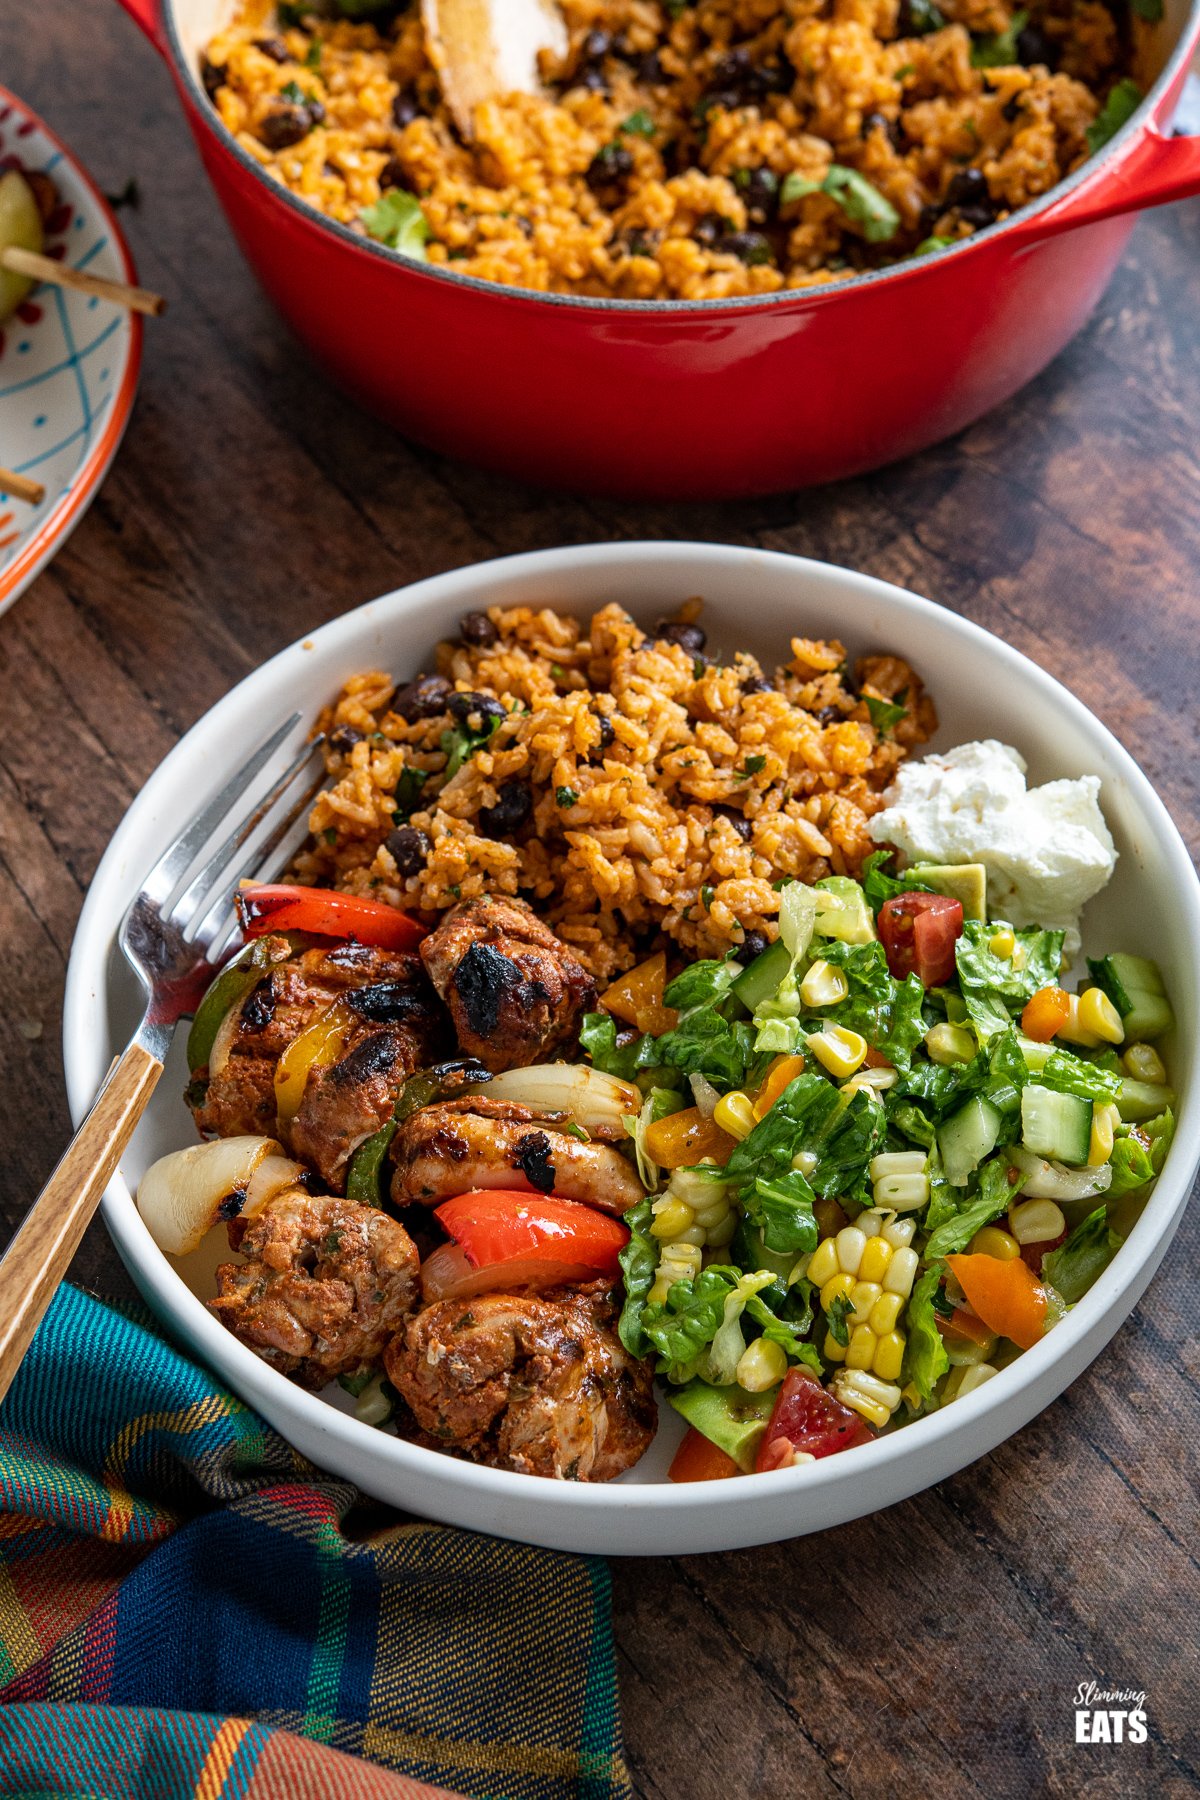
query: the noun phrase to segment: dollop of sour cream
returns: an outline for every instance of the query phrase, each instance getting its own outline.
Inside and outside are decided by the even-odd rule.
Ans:
[[[1100,782],[1096,776],[1056,780],[1031,789],[1025,784],[1026,762],[1014,748],[992,739],[968,743],[903,765],[884,797],[887,806],[869,822],[876,842],[896,845],[910,862],[982,863],[988,871],[988,915],[1015,925],[1065,930],[1064,953],[1073,959],[1080,947],[1079,917],[1084,904],[1105,886],[1114,871],[1117,854],[1098,802]]]

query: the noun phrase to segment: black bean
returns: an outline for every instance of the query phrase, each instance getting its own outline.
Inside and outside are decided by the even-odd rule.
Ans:
[[[385,840],[385,847],[395,862],[399,876],[406,877],[418,875],[425,866],[432,849],[431,841],[424,831],[410,825],[393,828]]]
[[[378,177],[380,188],[385,190],[391,188],[404,187],[407,179],[406,172],[403,165],[398,157],[393,156],[388,159]]]
[[[584,38],[580,53],[582,61],[591,62],[599,61],[609,53],[612,47],[612,37],[607,31],[593,28]]]
[[[500,787],[495,805],[481,809],[478,816],[479,829],[489,838],[498,838],[515,833],[526,823],[532,811],[532,792],[528,782],[515,778],[505,781]]]
[[[508,717],[502,704],[490,696],[470,691],[463,693],[454,693],[449,697],[448,708],[452,716],[461,724],[474,731],[482,730],[484,721],[491,719],[501,721]]]
[[[826,706],[818,711],[815,715],[816,722],[823,727],[842,721],[843,715],[836,706]]]
[[[731,807],[723,805],[714,805],[712,809],[715,818],[722,818],[728,821],[740,839],[744,842],[749,842],[752,837],[752,824],[742,813]]]
[[[1015,123],[1023,110],[1023,98],[1019,92],[1007,101],[1002,110],[1002,116],[1008,123]]]
[[[776,172],[766,165],[748,170],[739,170],[735,178],[735,183],[746,205],[748,217],[754,222],[766,223],[773,219],[778,209],[779,181]]]
[[[600,727],[599,748],[604,749],[610,747],[615,739],[615,730],[609,716],[597,709],[593,713]]]
[[[775,691],[773,684],[762,675],[746,677],[741,684],[741,691],[744,696]]]
[[[307,136],[314,124],[314,107],[307,104],[286,104],[272,108],[266,113],[259,126],[260,139],[269,150],[278,151],[297,144]]]
[[[277,63],[282,64],[290,61],[290,54],[286,43],[280,38],[276,36],[268,36],[253,41],[256,48]]]
[[[201,72],[202,84],[209,99],[215,103],[218,91],[226,83],[226,68],[214,64],[205,55],[201,61]]]
[[[981,170],[972,167],[960,170],[952,178],[946,193],[945,202],[946,206],[953,207],[978,203],[989,195],[986,178]]]
[[[1056,68],[1058,60],[1057,48],[1047,34],[1037,24],[1029,24],[1019,33],[1016,40],[1018,62],[1025,67],[1043,65],[1052,70]]]
[[[745,931],[743,940],[738,949],[738,960],[747,964],[763,954],[769,946],[769,941],[763,932],[756,930]]]
[[[720,238],[715,246],[718,253],[733,255],[749,267],[774,262],[774,253],[769,239],[763,233],[751,231],[732,231]]]
[[[343,753],[349,752],[356,744],[362,740],[362,733],[352,726],[345,724],[339,724],[330,731],[328,741],[330,748]]]
[[[598,64],[585,64],[574,79],[574,85],[591,92],[608,92],[608,82],[603,67]]]
[[[720,56],[714,66],[708,84],[711,92],[719,97],[717,103],[725,104],[727,94],[732,94],[735,103],[760,99],[770,93],[785,91],[791,84],[793,77],[790,65],[770,63],[754,64],[746,46],[740,46]]]
[[[655,640],[668,642],[677,645],[690,653],[697,654],[703,651],[707,640],[705,631],[697,624],[680,621],[659,620],[654,629]]]
[[[868,138],[873,130],[880,129],[885,133],[892,148],[898,152],[904,148],[905,134],[899,120],[889,120],[883,113],[876,111],[868,113],[864,118],[861,133],[864,138]]]
[[[402,129],[419,115],[419,106],[414,96],[408,92],[402,92],[395,97],[392,106],[392,118],[394,126],[398,129]]]
[[[692,235],[696,242],[709,247],[714,246],[720,238],[730,230],[732,222],[724,216],[715,212],[711,212],[701,216],[693,228]]]
[[[641,85],[652,86],[661,84],[666,79],[657,50],[643,56],[637,68],[637,80]]]
[[[594,193],[601,195],[607,190],[621,187],[634,170],[633,157],[623,145],[614,142],[603,146],[590,163],[585,173],[585,180]]]
[[[452,690],[450,682],[440,676],[427,676],[423,674],[397,692],[392,703],[392,709],[409,724],[437,716],[447,711]]]
[[[477,647],[488,647],[495,644],[499,635],[497,629],[484,611],[472,611],[465,614],[460,620],[459,635],[462,642],[467,645]]]

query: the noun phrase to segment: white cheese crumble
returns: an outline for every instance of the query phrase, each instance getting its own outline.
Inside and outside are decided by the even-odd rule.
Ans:
[[[1026,763],[1016,750],[993,739],[970,743],[902,765],[885,795],[886,807],[869,822],[872,838],[896,846],[910,862],[982,863],[988,871],[988,915],[1015,925],[1065,930],[1064,954],[1073,959],[1080,947],[1079,916],[1084,904],[1105,886],[1114,871],[1117,854],[1098,803],[1100,780],[1094,776],[1057,780],[1029,790],[1025,782]]]

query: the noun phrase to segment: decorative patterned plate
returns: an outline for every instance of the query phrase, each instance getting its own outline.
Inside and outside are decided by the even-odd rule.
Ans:
[[[142,320],[102,299],[41,285],[0,328],[0,465],[38,481],[47,489],[42,505],[31,507],[0,490],[0,614],[8,608],[65,541],[98,490],[118,446],[130,414],[140,369]],[[49,175],[60,199],[46,230],[46,254],[116,280],[136,281],[131,257],[108,203],[63,143],[16,97],[0,86],[0,168],[17,166]]]

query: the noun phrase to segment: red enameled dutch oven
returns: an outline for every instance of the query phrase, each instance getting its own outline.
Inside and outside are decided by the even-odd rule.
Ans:
[[[222,127],[198,80],[200,53],[228,11],[227,0],[121,0],[166,58],[216,194],[257,277],[295,332],[339,383],[406,434],[459,457],[557,487],[649,497],[721,498],[778,491],[853,475],[918,450],[967,425],[1036,375],[1079,330],[1113,273],[1138,210],[1200,193],[1200,138],[1170,137],[1170,124],[1200,32],[1200,0],[1165,0],[1159,76],[1141,108],[1100,154],[1047,196],[954,247],[822,289],[731,301],[631,302],[533,294],[406,260],[323,218],[268,177]]]

